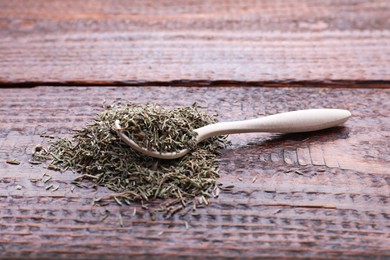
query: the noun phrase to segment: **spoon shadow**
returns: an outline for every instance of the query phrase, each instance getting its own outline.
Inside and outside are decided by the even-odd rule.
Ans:
[[[342,139],[347,139],[350,132],[350,128],[343,126],[338,126],[327,129],[309,132],[296,133],[278,134],[272,134],[262,135],[261,137],[253,138],[249,141],[245,143],[234,144],[234,138],[232,141],[232,145],[223,151],[224,154],[228,153],[243,154],[241,155],[250,154],[260,154],[266,152],[271,152],[283,148],[295,149],[306,145],[310,145],[331,142]]]

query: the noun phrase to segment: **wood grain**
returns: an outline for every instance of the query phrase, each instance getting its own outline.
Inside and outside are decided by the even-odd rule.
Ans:
[[[360,0],[346,1],[332,0],[292,1],[274,0],[260,1],[246,0],[242,1],[210,0],[184,2],[171,0],[155,1],[74,0],[70,1],[18,0],[0,2],[0,84],[6,85],[19,84],[32,85],[43,84],[109,85],[124,84],[173,84],[194,81],[207,85],[216,82],[250,83],[275,82],[300,82],[319,83],[343,82],[350,86],[357,86],[349,83],[366,81],[383,82],[390,81],[390,22],[388,18],[390,6],[387,0],[364,1]]]
[[[386,89],[275,88],[241,87],[158,87],[42,87],[27,89],[5,88],[0,90],[0,241],[0,258],[60,258],[64,259],[161,258],[277,258],[305,259],[310,258],[365,259],[390,259],[390,149],[389,145],[390,127],[390,91]],[[137,204],[121,207],[114,203],[101,207],[91,205],[93,198],[111,193],[102,187],[72,190],[70,182],[76,175],[70,172],[60,173],[52,172],[27,162],[34,146],[43,140],[38,136],[42,131],[59,136],[69,134],[72,129],[82,127],[100,111],[104,101],[109,103],[119,98],[140,102],[154,102],[168,106],[189,105],[196,101],[211,113],[218,113],[220,120],[246,119],[296,109],[332,107],[351,110],[353,116],[344,126],[314,133],[282,135],[271,134],[244,134],[231,136],[232,146],[224,151],[220,159],[220,183],[235,186],[231,192],[222,192],[219,198],[211,200],[209,206],[198,210],[199,215],[176,215],[169,220],[157,215],[155,220]],[[49,183],[59,184],[60,188],[54,192],[45,190],[43,181],[36,182],[46,171],[54,177]],[[7,159],[19,159],[20,165],[5,164]]]

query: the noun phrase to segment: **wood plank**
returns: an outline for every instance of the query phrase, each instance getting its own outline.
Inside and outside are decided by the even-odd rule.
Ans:
[[[29,89],[0,89],[0,240],[0,258],[23,258],[108,259],[114,257],[165,258],[172,257],[195,258],[222,258],[239,257],[290,258],[385,259],[390,257],[390,149],[389,145],[390,123],[387,116],[390,109],[390,89],[270,88],[244,87],[229,88],[223,87],[158,87],[38,87]],[[211,200],[209,206],[198,210],[199,215],[175,215],[171,220],[157,214],[155,221],[137,204],[121,207],[114,203],[101,207],[90,205],[94,197],[110,194],[105,188],[71,190],[71,181],[76,174],[50,172],[53,177],[51,183],[61,185],[57,192],[46,191],[42,182],[33,183],[29,180],[42,177],[46,170],[27,163],[33,147],[42,140],[38,135],[43,131],[57,135],[67,134],[74,128],[81,128],[101,110],[103,101],[110,102],[119,98],[140,102],[154,102],[168,106],[189,105],[196,101],[211,113],[218,113],[220,120],[244,119],[297,109],[331,107],[351,110],[353,116],[344,126],[314,133],[284,135],[256,134],[231,135],[232,146],[224,151],[220,158],[220,183],[235,185],[231,192],[222,192],[219,198]],[[20,165],[5,164],[6,159],[19,159]],[[120,214],[124,225],[120,225]]]
[[[205,84],[222,81],[259,83],[264,82],[344,82],[368,81],[381,82],[390,80],[390,22],[388,18],[390,7],[387,0],[364,1],[310,0],[292,2],[280,0],[252,1],[207,0],[187,2],[169,0],[153,1],[75,0],[71,1],[17,0],[0,2],[0,84],[29,83],[33,85],[41,83],[62,84],[140,84],[149,82],[171,84],[176,82],[195,81]]]

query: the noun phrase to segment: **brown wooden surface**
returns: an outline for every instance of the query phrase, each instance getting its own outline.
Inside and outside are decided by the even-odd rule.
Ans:
[[[89,0],[26,0],[0,1],[0,259],[63,259],[194,258],[285,258],[390,259],[390,5],[388,0],[311,0],[295,1],[273,0],[255,1],[205,0],[199,1],[147,0],[143,1]],[[38,136],[43,132],[55,135],[69,135],[74,128],[81,128],[101,110],[104,102],[109,103],[119,98],[139,102],[155,102],[166,106],[189,105],[196,101],[211,113],[218,113],[220,121],[245,119],[298,109],[326,107],[348,109],[354,116],[342,127],[314,133],[288,135],[246,134],[230,136],[232,144],[220,157],[220,183],[235,186],[232,192],[224,192],[207,207],[198,210],[199,215],[176,215],[170,220],[158,214],[155,220],[137,204],[121,207],[114,202],[104,207],[92,206],[93,198],[112,193],[104,188],[74,189],[70,183],[76,175],[72,172],[56,173],[28,163],[32,148],[43,140]],[[47,171],[54,177],[48,182],[61,187],[56,191],[45,190],[45,184],[39,180]],[[6,164],[9,159],[21,160],[21,165]]]
[[[298,1],[270,0],[263,1],[245,0],[241,1],[209,0],[184,2],[171,0],[122,1],[108,0],[97,1],[74,0],[70,1],[56,0],[17,0],[13,1],[0,1],[0,83],[7,84],[23,83],[40,84],[125,84],[152,83],[172,84],[178,81],[199,81],[205,84],[221,81],[252,82],[324,82],[389,81],[390,77],[389,63],[390,59],[390,5],[388,0],[363,1],[315,0]]]
[[[361,89],[222,87],[43,87],[29,89],[11,88],[1,90],[0,131],[0,257],[93,259],[137,256],[141,258],[154,257],[222,257],[351,258],[383,259],[390,258],[390,167],[389,129],[390,89]],[[63,173],[51,172],[53,178],[49,183],[61,185],[57,192],[46,191],[42,182],[32,183],[30,179],[39,179],[48,170],[28,164],[32,148],[43,140],[38,136],[43,130],[55,135],[68,134],[72,129],[82,127],[101,110],[103,101],[110,103],[118,98],[140,102],[155,102],[168,106],[189,105],[196,101],[211,113],[219,113],[219,120],[246,119],[291,110],[318,107],[348,108],[354,116],[343,127],[312,133],[287,135],[253,134],[231,135],[232,146],[222,152],[219,183],[236,185],[232,192],[223,192],[218,199],[212,199],[209,206],[198,210],[199,216],[186,215],[165,219],[159,214],[155,220],[137,204],[120,207],[114,202],[105,207],[91,206],[93,198],[112,193],[101,187],[94,189],[75,189],[72,193],[70,181],[77,176],[70,172]],[[21,159],[21,165],[5,164],[6,159]],[[119,213],[124,221],[121,227]],[[102,221],[107,212],[109,216]]]

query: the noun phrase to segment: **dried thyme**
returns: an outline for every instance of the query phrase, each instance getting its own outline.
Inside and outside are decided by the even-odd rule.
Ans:
[[[199,111],[196,105],[172,109],[163,108],[153,104],[137,105],[130,103],[124,104],[114,104],[108,107],[83,129],[75,131],[74,136],[70,139],[63,138],[51,140],[48,148],[37,146],[33,153],[33,161],[50,160],[48,169],[57,170],[73,170],[81,174],[72,183],[81,185],[81,181],[86,179],[108,188],[116,193],[106,198],[96,198],[94,203],[101,203],[107,199],[113,199],[118,205],[129,204],[133,201],[140,201],[143,207],[147,208],[150,201],[157,199],[170,199],[171,205],[161,203],[162,210],[171,215],[186,206],[196,202],[200,195],[202,204],[208,204],[207,199],[202,195],[212,193],[218,176],[217,161],[218,150],[226,145],[226,137],[217,137],[211,138],[195,146],[195,135],[194,129],[216,122],[215,118]],[[138,144],[151,150],[166,152],[178,151],[189,147],[192,151],[182,158],[173,160],[162,160],[146,156],[135,151],[120,140],[114,128],[114,121],[119,119],[124,132]]]
[[[13,159],[9,159],[11,160],[6,160],[7,165],[8,164],[15,165],[20,165],[20,161]]]

